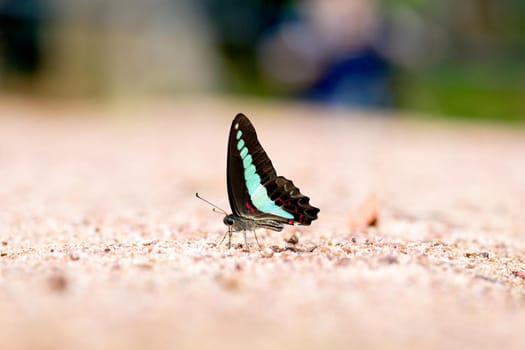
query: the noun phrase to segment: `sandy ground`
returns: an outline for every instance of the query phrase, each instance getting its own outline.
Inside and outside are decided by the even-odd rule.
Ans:
[[[525,128],[420,121],[356,112],[336,112],[305,105],[274,104],[257,101],[226,101],[205,99],[99,107],[71,106],[3,100],[0,107],[0,349],[181,349],[186,348],[249,349],[525,349]],[[227,133],[233,116],[241,110],[251,118],[279,174],[291,178],[322,212],[311,227],[288,227],[280,233],[261,230],[258,235],[265,250],[243,250],[241,236],[234,236],[234,249],[216,246],[225,230],[221,217],[193,196],[196,191],[228,210],[225,174]],[[379,215],[376,227],[363,225],[377,209]],[[295,234],[298,244],[286,243]]]

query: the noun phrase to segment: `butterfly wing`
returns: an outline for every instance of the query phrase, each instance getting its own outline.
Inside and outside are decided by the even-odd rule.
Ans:
[[[298,188],[289,180],[281,176],[277,176],[276,172],[269,158],[257,139],[256,131],[247,117],[239,113],[234,119],[231,126],[228,145],[227,174],[227,181],[229,200],[234,215],[250,218],[256,220],[273,220],[287,224],[297,224],[308,225],[317,218],[318,209],[309,204],[309,198],[301,194]]]
[[[319,213],[319,209],[310,205],[309,202],[310,198],[300,193],[300,190],[291,181],[282,176],[278,176],[265,185],[270,198],[275,204],[293,216],[293,219],[289,219],[285,221],[280,221],[288,224],[299,225],[310,225],[312,221],[317,219],[317,214]]]

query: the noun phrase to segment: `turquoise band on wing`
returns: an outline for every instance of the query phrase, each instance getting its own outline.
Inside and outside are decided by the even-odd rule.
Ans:
[[[248,152],[248,150],[246,147],[242,149],[240,153],[241,157],[243,160],[244,162],[244,158],[247,156]],[[251,157],[250,155],[250,159],[251,161]],[[246,167],[245,165],[244,167]]]
[[[243,156],[241,151],[241,156],[243,159],[243,166],[245,169],[252,164],[252,159],[251,155],[248,154],[244,156]],[[243,151],[246,150],[246,154],[247,152],[247,148],[244,148]]]
[[[240,151],[244,146],[245,145],[243,140],[241,139],[240,138],[237,144],[237,150],[239,150]]]
[[[243,139],[242,138],[242,131],[238,130],[236,134],[237,144],[237,150],[240,151],[240,155],[242,159],[244,171],[244,177],[247,189],[253,204],[259,211],[283,217],[289,219],[294,219],[293,215],[278,207],[269,197],[266,188],[261,183],[260,176],[257,174],[255,166]]]

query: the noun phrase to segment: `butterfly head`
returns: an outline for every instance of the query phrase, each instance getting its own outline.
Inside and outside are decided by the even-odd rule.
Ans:
[[[233,214],[228,214],[230,215],[226,215],[223,220],[224,224],[228,226],[233,226],[235,223],[235,218]]]

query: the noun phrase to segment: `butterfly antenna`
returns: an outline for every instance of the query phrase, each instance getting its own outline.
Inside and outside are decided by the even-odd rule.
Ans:
[[[214,212],[221,213],[225,215],[228,215],[228,213],[224,210],[216,205],[205,199],[198,194],[198,192],[197,191],[196,196],[197,198],[205,202],[213,207],[213,209],[212,209]]]

